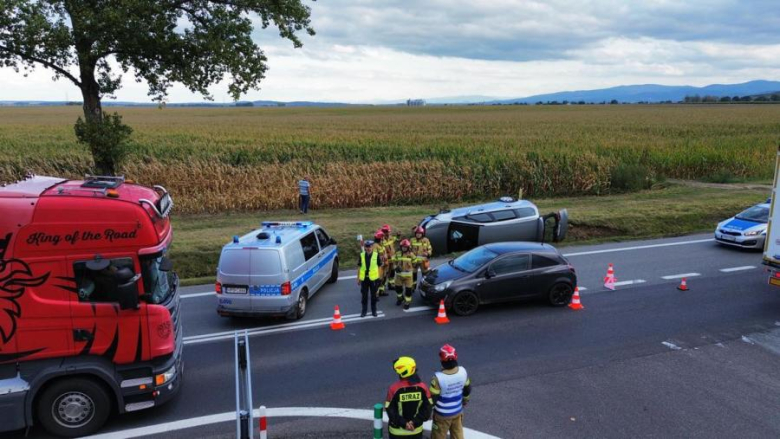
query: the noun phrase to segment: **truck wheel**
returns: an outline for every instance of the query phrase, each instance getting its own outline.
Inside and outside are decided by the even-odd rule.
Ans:
[[[335,283],[338,281],[339,273],[339,260],[335,258],[332,267],[332,272],[330,277],[327,283],[331,283],[329,284]]]
[[[49,386],[40,396],[36,407],[38,419],[46,430],[53,435],[65,437],[77,437],[90,435],[98,431],[105,423],[110,413],[111,399],[107,391],[95,381],[85,378],[73,378],[58,381]]]

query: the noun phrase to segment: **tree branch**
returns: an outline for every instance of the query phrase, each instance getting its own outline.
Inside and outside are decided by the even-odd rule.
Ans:
[[[4,51],[18,56],[25,60],[27,60],[38,63],[46,67],[51,69],[70,80],[79,87],[82,85],[80,81],[68,71],[54,64],[43,59],[38,58],[26,53],[14,50],[0,44],[0,52]]]

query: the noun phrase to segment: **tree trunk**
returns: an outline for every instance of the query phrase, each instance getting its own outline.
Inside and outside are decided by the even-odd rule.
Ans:
[[[94,160],[96,173],[102,175],[115,175],[117,169],[117,164],[110,152],[106,150],[106,145],[101,142],[102,136],[95,134],[101,132],[104,121],[99,86],[94,77],[94,70],[90,65],[81,67],[81,89],[83,100],[83,109],[87,131],[92,134],[83,139],[88,144]]]
[[[102,106],[99,91],[99,87],[94,78],[85,78],[82,71],[82,85],[81,89],[83,100],[83,110],[86,121],[90,123],[98,123],[102,122]]]

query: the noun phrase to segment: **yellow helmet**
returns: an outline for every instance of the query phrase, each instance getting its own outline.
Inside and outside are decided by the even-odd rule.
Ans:
[[[416,370],[416,363],[414,359],[410,357],[401,357],[396,359],[393,366],[395,371],[402,378],[407,378],[415,374]]]

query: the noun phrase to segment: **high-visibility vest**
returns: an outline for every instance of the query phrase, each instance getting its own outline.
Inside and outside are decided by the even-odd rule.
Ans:
[[[369,280],[374,281],[379,279],[378,253],[374,251],[371,258],[370,265],[368,269],[368,274]],[[362,281],[365,279],[366,271],[366,255],[365,251],[361,253],[361,265],[359,271],[359,280]]]
[[[447,417],[454,416],[462,412],[463,406],[463,391],[465,386],[468,381],[468,375],[466,369],[459,366],[458,371],[452,375],[436,372],[435,374],[441,392],[436,402],[435,411],[441,415]]]

